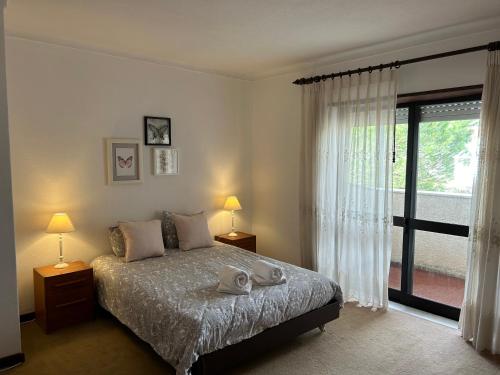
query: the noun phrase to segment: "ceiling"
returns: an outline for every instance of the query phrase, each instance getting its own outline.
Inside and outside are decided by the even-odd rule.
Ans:
[[[349,50],[360,48],[438,29],[500,16],[500,0],[261,0],[140,0],[9,0],[6,13],[6,29],[11,35],[102,51],[250,79],[265,76],[291,66]]]

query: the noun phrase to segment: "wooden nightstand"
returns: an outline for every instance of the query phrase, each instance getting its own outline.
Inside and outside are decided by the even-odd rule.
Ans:
[[[80,261],[70,262],[68,267],[61,269],[54,268],[53,265],[33,269],[34,279],[35,307],[36,320],[47,333],[66,326],[92,319],[94,315],[94,298],[93,269],[85,263]]]
[[[221,242],[228,244],[248,250],[256,253],[256,236],[252,234],[248,234],[243,232],[236,232],[239,236],[231,237],[226,234],[215,236],[215,240]]]

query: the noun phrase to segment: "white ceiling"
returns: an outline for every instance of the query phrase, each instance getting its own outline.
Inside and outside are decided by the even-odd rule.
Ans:
[[[280,71],[284,68],[348,50],[364,47],[441,28],[500,16],[500,0],[253,0],[41,0],[9,0],[6,15],[6,26],[8,34],[173,64],[245,78],[256,78]]]

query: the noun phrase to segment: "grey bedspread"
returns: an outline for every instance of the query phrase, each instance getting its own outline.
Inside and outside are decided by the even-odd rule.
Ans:
[[[176,368],[177,374],[186,374],[199,356],[241,341],[290,319],[327,304],[333,298],[342,301],[342,294],[339,286],[327,278],[317,273],[255,254],[232,246],[218,243],[215,247],[188,251],[166,250],[166,256],[128,263],[113,255],[100,256],[92,262],[98,294],[99,303],[142,339],[150,344],[159,355]],[[217,292],[218,273],[223,265],[233,265],[251,273],[252,263],[258,259],[265,259],[282,267],[288,283],[280,285],[262,287],[255,285],[249,295],[230,295]]]

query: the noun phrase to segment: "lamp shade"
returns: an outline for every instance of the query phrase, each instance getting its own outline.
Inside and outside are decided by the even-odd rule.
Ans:
[[[66,233],[76,231],[69,217],[66,213],[54,213],[47,227],[46,232],[49,233]]]
[[[227,210],[241,210],[242,208],[236,196],[231,196],[227,197],[224,205],[224,209]]]

